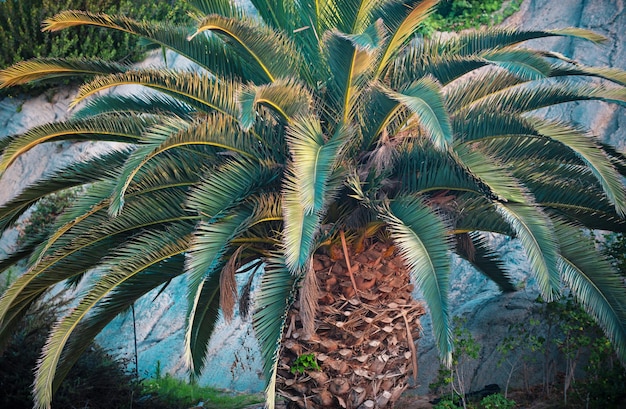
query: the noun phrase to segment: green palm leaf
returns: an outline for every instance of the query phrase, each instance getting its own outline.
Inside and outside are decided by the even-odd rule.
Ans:
[[[543,297],[547,300],[552,300],[559,290],[559,276],[557,268],[558,256],[558,251],[556,239],[551,228],[551,222],[537,208],[523,204],[507,203],[496,203],[496,209],[515,231],[527,254]]]
[[[19,136],[13,136],[2,152],[0,163],[0,172],[2,172],[16,160],[18,156],[38,145],[47,142],[69,140],[85,141],[90,140],[120,142],[135,142],[140,134],[149,126],[155,122],[155,118],[145,117],[128,114],[116,115],[111,115],[80,120],[72,120],[42,125],[34,128]]]
[[[128,151],[114,151],[98,155],[84,162],[72,164],[52,172],[26,187],[16,196],[2,205],[0,208],[0,229],[4,230],[10,225],[33,204],[43,197],[82,185],[87,183],[91,183],[103,178],[109,169],[115,169],[123,163],[128,154]]]
[[[585,163],[601,184],[608,198],[615,205],[617,212],[621,215],[626,215],[626,190],[621,180],[620,176],[610,162],[608,158],[604,153],[593,141],[589,135],[586,135],[580,130],[564,124],[550,121],[530,119],[531,122],[537,130],[540,133],[563,144],[574,151]]]
[[[546,60],[540,57],[536,51],[516,48],[517,49],[503,49],[485,52],[479,55],[489,62],[505,69],[514,75],[524,80],[536,80],[547,77],[551,72],[551,66]]]
[[[438,1],[430,0],[426,0],[416,4],[412,1],[388,2],[379,14],[385,23],[386,29],[392,36],[386,41],[382,51],[379,66],[376,73],[377,77],[386,69],[409,39],[434,9]]]
[[[626,361],[626,303],[624,299],[624,286],[622,278],[615,272],[608,260],[598,257],[594,241],[576,229],[558,221],[555,229],[559,242],[561,254],[559,265],[564,282],[568,285],[576,299],[590,315],[594,317],[614,346],[617,356],[623,365]]]
[[[301,68],[301,57],[290,40],[278,32],[262,26],[248,19],[242,19],[228,18],[214,14],[205,17],[200,23],[194,37],[205,31],[211,31],[219,34],[237,50],[241,58],[248,61],[250,65],[257,68],[267,82],[272,82],[277,79],[296,76]]]
[[[378,209],[380,216],[387,224],[391,236],[404,259],[418,288],[421,290],[432,317],[434,336],[443,362],[447,365],[451,364],[453,346],[448,307],[449,267],[449,240],[445,226],[432,210],[418,199],[410,196],[403,196],[396,199],[389,204]]]
[[[128,311],[133,303],[150,291],[166,284],[182,273],[184,256],[180,255],[174,255],[164,262],[160,263],[153,268],[144,271],[131,277],[113,289],[106,298],[93,308],[91,313],[78,324],[69,338],[60,358],[52,388],[53,392],[57,389],[64,378],[85,349],[90,345],[95,336],[99,333],[118,315]]]
[[[465,236],[471,241],[472,248],[470,252],[461,244],[464,240],[457,234],[456,248],[459,255],[466,260],[481,273],[491,280],[496,283],[501,291],[506,293],[518,290],[511,280],[509,273],[507,272],[505,263],[497,253],[489,247],[488,242],[484,237],[478,234],[469,235]]]
[[[274,408],[276,396],[275,386],[278,367],[279,352],[288,309],[295,298],[297,290],[296,285],[298,281],[287,266],[287,262],[282,255],[275,255],[267,259],[264,273],[261,280],[259,291],[256,301],[257,307],[253,315],[253,326],[261,348],[261,353],[266,384],[266,406],[270,409]]]
[[[257,119],[257,113],[261,105],[265,106],[278,114],[282,120],[288,123],[292,122],[296,116],[307,116],[310,112],[313,101],[312,96],[308,89],[294,80],[278,80],[270,84],[258,86],[251,85],[242,90],[239,95],[239,118],[242,128],[247,131],[253,126]]]
[[[7,68],[0,70],[0,88],[24,84],[37,80],[82,75],[103,75],[124,72],[130,69],[128,65],[94,59],[80,59],[76,60],[51,58],[43,58],[19,62]]]
[[[388,95],[402,103],[416,115],[419,123],[427,132],[434,146],[439,149],[444,150],[453,143],[453,135],[448,114],[441,92],[441,86],[431,78],[425,77],[412,83],[409,87],[398,92],[387,90]]]
[[[195,290],[193,300],[190,298],[188,318],[185,343],[185,360],[188,367],[195,375],[199,375],[204,367],[204,361],[209,341],[216,324],[219,317],[220,305],[220,273],[214,273],[209,275],[203,280],[199,284]]]
[[[176,98],[200,111],[209,112],[217,112],[235,117],[237,116],[237,110],[234,102],[235,84],[229,81],[224,81],[209,75],[203,75],[192,72],[177,72],[160,69],[131,70],[121,74],[100,77],[82,86],[72,104],[74,106],[88,97],[108,88],[124,85],[141,85],[164,93]]]
[[[355,114],[354,109],[356,102],[367,84],[375,64],[377,52],[383,35],[381,24],[373,24],[363,34],[350,36],[338,31],[332,31],[326,34],[324,41],[325,56],[330,68],[332,79],[328,84],[334,110],[337,116],[337,122],[346,122]]]
[[[112,94],[104,95],[99,95],[86,101],[85,104],[72,114],[72,119],[82,119],[94,116],[123,111],[149,114],[154,115],[163,115],[174,116],[190,120],[196,111],[193,107],[186,103],[177,99],[161,94],[149,94],[144,94],[124,96]]]
[[[75,26],[90,25],[126,32],[146,39],[155,44],[172,50],[194,62],[209,71],[219,76],[232,78],[236,77],[243,78],[245,70],[239,57],[225,46],[220,39],[203,36],[199,36],[189,39],[189,30],[185,27],[173,27],[167,24],[138,22],[124,16],[112,16],[79,11],[64,11],[44,21],[44,30],[55,31]]]
[[[606,41],[605,37],[586,29],[576,28],[571,27],[562,29],[544,30],[531,30],[525,31],[508,28],[493,27],[485,30],[470,30],[459,34],[458,37],[444,42],[440,47],[463,55],[469,55],[492,49],[496,49],[534,39],[556,36],[565,36],[583,39],[596,43],[600,43]]]
[[[527,198],[525,187],[514,177],[511,171],[493,158],[476,149],[464,144],[456,146],[454,151],[458,158],[459,163],[465,166],[468,171],[477,178],[496,195],[506,201],[522,203],[526,202]]]
[[[104,268],[111,268],[110,272],[104,273],[81,300],[77,306],[65,317],[55,325],[44,348],[44,358],[39,362],[34,383],[34,392],[36,401],[41,402],[52,401],[52,385],[55,378],[56,370],[62,352],[70,336],[81,320],[85,318],[88,313],[116,287],[144,269],[149,267],[174,255],[179,254],[187,249],[189,240],[180,234],[189,234],[191,230],[189,223],[180,231],[169,230],[165,232],[151,232],[144,236],[140,236],[118,250],[110,264],[105,263]]]

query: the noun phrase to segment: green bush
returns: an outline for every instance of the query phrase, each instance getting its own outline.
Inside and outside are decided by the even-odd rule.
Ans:
[[[481,400],[480,405],[481,409],[510,409],[516,406],[516,402],[506,398],[501,394],[497,393],[497,394],[488,395]]]
[[[138,47],[137,40],[125,33],[84,26],[68,29],[53,33],[41,31],[41,24],[44,19],[52,16],[63,10],[84,10],[94,12],[103,12],[111,14],[120,14],[134,18],[158,21],[182,22],[187,18],[184,2],[176,0],[154,2],[150,0],[0,0],[0,68],[4,68],[20,61],[38,57],[68,57],[72,58],[89,57],[96,57],[107,60],[124,61],[135,61],[142,56],[142,49]]]
[[[132,401],[140,396],[141,386],[126,372],[124,363],[113,359],[98,344],[92,344],[72,369],[54,397],[53,408],[125,408],[138,407]],[[60,297],[56,297],[30,309],[25,319],[9,341],[0,357],[0,408],[31,409],[33,405],[31,390],[34,377],[33,371],[56,315],[55,311],[59,308],[66,308],[65,304]]]
[[[456,31],[469,28],[477,28],[481,26],[490,26],[498,24],[518,10],[522,0],[512,0],[503,8],[503,0],[442,0],[438,5],[435,11],[424,24],[423,33],[428,35],[434,31]]]

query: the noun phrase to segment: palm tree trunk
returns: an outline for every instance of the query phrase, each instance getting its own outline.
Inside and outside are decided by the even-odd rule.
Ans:
[[[298,302],[291,308],[283,341],[277,383],[278,392],[288,399],[292,407],[309,408],[378,408],[391,407],[407,387],[410,374],[417,376],[417,359],[414,341],[419,337],[421,328],[419,319],[425,312],[424,307],[413,299],[409,273],[391,245],[376,242],[363,252],[345,257],[343,251],[331,251],[331,255],[316,254],[313,265],[320,291],[319,307],[315,316],[315,332],[307,336],[302,327]],[[311,357],[310,353],[315,356],[319,371],[314,364],[304,367],[295,360],[303,356]]]

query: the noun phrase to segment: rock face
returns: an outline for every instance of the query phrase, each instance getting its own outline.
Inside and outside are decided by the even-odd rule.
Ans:
[[[512,294],[502,295],[494,285],[462,261],[456,259],[451,284],[451,311],[465,319],[465,326],[480,345],[479,359],[467,366],[468,388],[474,390],[493,383],[504,384],[508,375],[507,367],[498,365],[501,356],[495,348],[509,332],[510,324],[529,322],[538,306],[533,302],[537,295],[530,269],[518,242],[494,236],[498,252],[503,254],[514,279],[524,289]],[[551,29],[572,26],[592,29],[610,39],[604,47],[579,40],[562,39],[533,41],[530,45],[537,48],[556,50],[585,64],[626,68],[626,58],[622,34],[626,29],[626,17],[623,0],[525,0],[519,12],[504,23],[525,28]],[[183,377],[185,373],[182,345],[184,337],[186,298],[184,277],[173,281],[164,292],[155,298],[158,291],[147,295],[136,306],[139,371],[142,376],[153,376],[156,369]],[[244,391],[259,391],[263,389],[259,351],[249,320],[237,318],[230,324],[220,323],[209,347],[209,356],[204,374],[199,381],[213,386]],[[66,118],[68,105],[76,91],[65,89],[52,96],[42,96],[27,101],[8,98],[0,101],[0,137],[20,132],[38,124]],[[92,146],[62,143],[49,147],[39,147],[13,165],[0,179],[0,204],[6,201],[36,176],[70,160],[92,154]],[[594,134],[619,147],[622,151],[626,149],[626,117],[623,109],[597,102],[567,104],[547,110],[546,115],[555,115],[584,125]],[[130,313],[115,319],[97,339],[114,352],[132,361],[134,353],[133,319]],[[439,366],[428,319],[423,321],[424,335],[420,342],[418,393],[425,393],[436,376]],[[537,367],[528,372],[530,382],[541,382],[541,369]],[[12,243],[15,233],[9,233],[0,240],[0,252]],[[168,58],[168,65],[180,67],[187,63],[183,59]],[[519,387],[523,380],[518,371],[511,384]],[[158,58],[153,56],[143,64],[158,64]]]

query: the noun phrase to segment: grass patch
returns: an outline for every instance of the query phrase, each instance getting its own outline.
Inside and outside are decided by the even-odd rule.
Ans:
[[[185,409],[203,402],[203,408],[220,409],[239,409],[257,403],[263,402],[263,397],[259,394],[254,395],[233,393],[209,387],[204,387],[165,375],[167,376],[155,379],[143,380],[144,395],[149,395],[172,408],[178,408]]]

